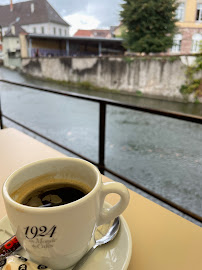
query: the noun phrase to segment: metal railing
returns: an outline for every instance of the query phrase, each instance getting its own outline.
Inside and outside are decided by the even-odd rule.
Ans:
[[[27,130],[44,139],[69,152],[75,155],[92,163],[97,166],[103,175],[106,171],[114,176],[119,178],[137,188],[159,200],[167,204],[185,214],[197,220],[198,221],[202,222],[202,217],[196,214],[169,200],[138,183],[110,169],[105,166],[105,141],[106,119],[106,106],[110,105],[122,108],[158,115],[176,119],[188,121],[193,123],[202,124],[202,117],[193,115],[185,114],[180,113],[149,108],[126,104],[121,102],[112,100],[84,95],[61,90],[61,91],[49,89],[48,88],[38,87],[26,84],[18,83],[0,79],[0,82],[14,85],[54,94],[75,98],[98,103],[99,105],[99,129],[98,162],[96,162],[65,146],[53,140],[26,126],[4,114],[1,110],[1,105],[0,108],[0,127],[3,128],[3,118],[4,118],[14,123]]]

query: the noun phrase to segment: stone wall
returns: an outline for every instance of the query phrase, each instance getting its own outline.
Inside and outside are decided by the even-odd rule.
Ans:
[[[174,100],[183,100],[183,96],[181,95],[179,90],[182,84],[184,84],[186,79],[185,76],[186,64],[187,64],[194,59],[187,56],[172,58],[173,57],[164,58],[144,58],[108,57],[70,58],[28,58],[22,59],[22,71],[33,76],[41,78],[48,78],[59,81],[69,81],[78,83],[87,82],[97,87],[101,87],[105,88],[114,89],[118,91],[124,91],[129,93],[138,94],[142,93],[143,96],[149,96]]]

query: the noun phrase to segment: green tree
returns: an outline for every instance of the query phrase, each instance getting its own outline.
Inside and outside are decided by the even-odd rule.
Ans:
[[[120,13],[122,20],[123,26],[124,24],[127,30],[123,34],[124,42],[124,46],[128,49],[135,52],[143,52],[147,54],[151,52],[155,53],[160,52],[164,52],[168,49],[172,47],[173,43],[173,38],[177,31],[175,13],[176,9],[178,5],[175,0],[124,0],[124,3],[121,5],[123,9]]]

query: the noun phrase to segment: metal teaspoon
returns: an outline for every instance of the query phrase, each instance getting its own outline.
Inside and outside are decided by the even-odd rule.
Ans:
[[[72,270],[76,270],[80,269],[80,267],[84,264],[87,259],[93,252],[97,247],[105,244],[113,240],[116,236],[119,230],[120,226],[120,218],[118,217],[116,218],[115,218],[113,223],[112,225],[107,232],[103,237],[95,241],[95,243],[93,247],[77,262],[72,269]]]

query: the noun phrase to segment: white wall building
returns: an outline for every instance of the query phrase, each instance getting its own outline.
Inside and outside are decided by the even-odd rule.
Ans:
[[[69,36],[69,29],[70,25],[60,17],[60,16],[55,10],[48,2],[47,0],[31,0],[29,1],[12,4],[8,5],[0,6],[0,26],[2,29],[3,37],[11,26],[17,22],[22,28],[24,30],[28,33],[33,33],[45,35],[64,36]]]
[[[0,5],[0,29],[2,30],[3,38],[3,44],[0,43],[0,49],[3,48],[4,65],[9,66],[19,66],[20,58],[21,47],[19,35],[23,32],[23,35],[30,34],[38,34],[44,36],[50,36],[65,37],[69,36],[69,29],[70,25],[65,21],[61,17],[49,3],[47,0],[33,0],[12,4],[12,0],[11,0],[10,5]]]

